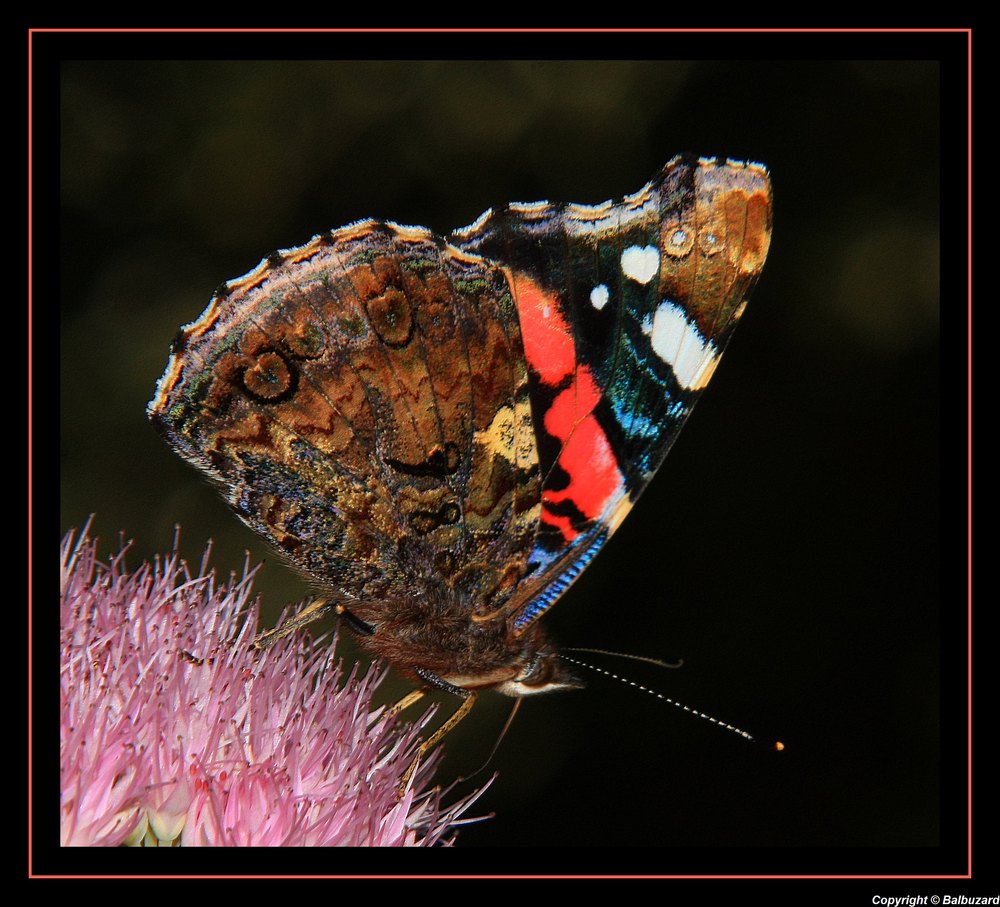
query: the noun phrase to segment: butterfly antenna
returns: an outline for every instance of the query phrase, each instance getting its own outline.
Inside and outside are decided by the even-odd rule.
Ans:
[[[616,680],[639,690],[695,716],[708,721],[725,730],[733,732],[751,742],[755,742],[753,735],[735,726],[719,720],[712,716],[687,706],[672,699],[635,681],[625,678],[606,670],[564,655],[560,655],[564,660]],[[783,750],[785,746],[779,742],[774,745],[776,749]],[[637,657],[637,660],[652,661],[656,660]]]
[[[561,651],[585,652],[587,653],[607,655],[650,664],[664,668],[673,669],[682,667],[684,663],[683,659],[679,659],[675,662],[671,662],[646,656],[642,656],[629,653],[625,653],[603,649],[584,647],[561,647]]]

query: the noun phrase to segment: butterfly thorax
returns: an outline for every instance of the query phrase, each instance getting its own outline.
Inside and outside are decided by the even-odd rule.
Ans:
[[[534,624],[521,633],[515,631],[511,622],[499,615],[489,620],[478,620],[471,616],[475,612],[461,595],[441,588],[422,590],[406,600],[375,605],[359,603],[350,607],[352,614],[369,625],[375,631],[360,638],[373,655],[388,659],[402,674],[421,681],[429,674],[454,686],[472,690],[490,688],[511,696],[521,696],[581,686],[560,659],[557,649],[548,641],[541,624]]]

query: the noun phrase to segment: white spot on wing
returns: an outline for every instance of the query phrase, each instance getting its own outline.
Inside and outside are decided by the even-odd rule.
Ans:
[[[590,300],[592,304],[597,310],[602,310],[607,303],[609,298],[609,292],[607,286],[603,284],[599,284],[593,288],[590,294]]]
[[[660,359],[670,365],[679,384],[690,390],[700,389],[706,386],[714,371],[720,357],[713,343],[703,338],[695,323],[688,320],[683,309],[670,300],[663,300],[650,321],[647,317],[642,326],[643,332],[650,337],[652,348]]]
[[[626,276],[642,284],[647,284],[658,273],[660,256],[659,251],[655,246],[631,246],[623,251],[621,258],[622,269]]]

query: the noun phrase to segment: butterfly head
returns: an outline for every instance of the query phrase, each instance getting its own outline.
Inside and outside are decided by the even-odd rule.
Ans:
[[[549,692],[582,688],[585,684],[572,674],[567,664],[561,657],[557,649],[540,634],[526,641],[525,647],[521,650],[516,675],[493,686],[501,694],[519,698]]]

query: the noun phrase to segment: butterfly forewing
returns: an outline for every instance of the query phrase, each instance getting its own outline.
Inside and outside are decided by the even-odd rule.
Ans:
[[[677,158],[640,191],[618,203],[595,205],[511,204],[452,237],[461,247],[506,264],[518,307],[529,374],[542,481],[542,514],[530,572],[517,592],[515,624],[521,629],[538,617],[563,593],[620,523],[665,456],[715,368],[766,256],[770,233],[770,184],[765,170],[760,165]]]

